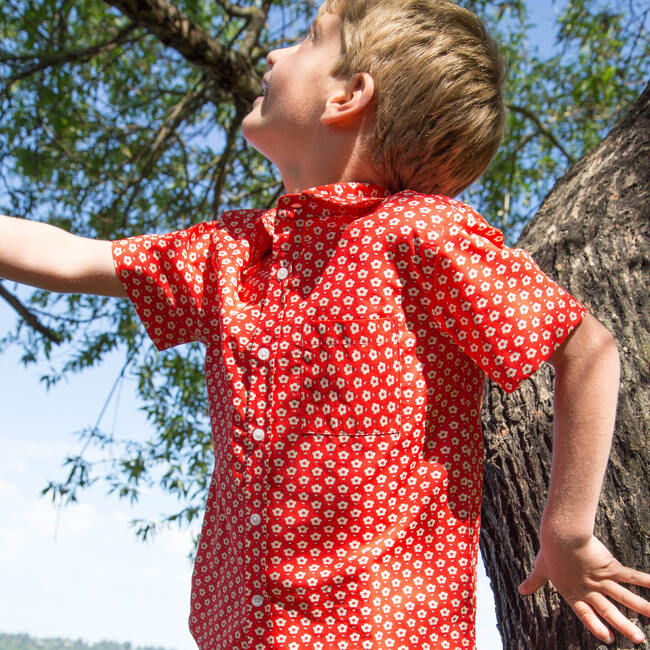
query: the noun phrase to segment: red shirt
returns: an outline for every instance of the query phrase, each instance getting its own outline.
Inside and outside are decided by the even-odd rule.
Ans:
[[[468,207],[452,199],[406,191],[390,196],[378,186],[345,182],[279,198],[277,209],[228,211],[218,220],[172,234],[143,236],[113,243],[117,270],[151,338],[160,350],[196,339],[206,345],[206,376],[216,459],[192,582],[190,628],[200,649],[473,649],[483,450],[480,410],[485,373],[510,392],[545,361],[583,317],[583,307],[541,271],[525,251],[505,248],[502,235]]]

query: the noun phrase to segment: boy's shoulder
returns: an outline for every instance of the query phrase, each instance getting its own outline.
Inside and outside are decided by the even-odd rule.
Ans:
[[[328,216],[333,215],[333,203],[340,211],[350,201],[349,208],[356,212],[359,208],[363,214],[354,219],[350,226],[363,224],[364,230],[373,230],[378,233],[411,234],[417,237],[440,243],[448,238],[466,237],[486,239],[494,245],[503,246],[504,238],[500,230],[492,226],[472,207],[456,199],[442,195],[430,195],[408,189],[390,195],[354,197],[335,196],[329,188],[320,188],[322,193],[311,192],[300,197],[303,201],[302,207],[308,206],[316,213],[322,212]],[[214,230],[235,240],[254,238],[262,230],[269,234],[273,232],[273,226],[277,210],[282,208],[282,196],[277,204],[269,208],[250,208],[227,210],[210,224]]]
[[[470,206],[456,199],[447,196],[425,194],[411,190],[403,190],[386,198],[376,211],[378,218],[398,227],[411,230],[419,236],[425,236],[429,239],[436,239],[461,236],[478,237],[489,240],[493,245],[502,246],[504,242],[504,237],[501,231],[487,222],[484,217]]]

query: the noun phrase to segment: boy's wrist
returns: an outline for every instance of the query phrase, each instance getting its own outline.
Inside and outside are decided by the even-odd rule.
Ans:
[[[540,538],[542,545],[551,543],[555,545],[559,544],[570,547],[578,547],[584,545],[593,537],[594,529],[593,522],[579,522],[567,515],[560,516],[556,516],[552,513],[545,512],[540,527]]]

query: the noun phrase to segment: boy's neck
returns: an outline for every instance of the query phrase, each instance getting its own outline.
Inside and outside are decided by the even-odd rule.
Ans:
[[[369,153],[361,146],[361,137],[350,137],[351,133],[334,133],[330,131],[326,139],[320,139],[307,148],[305,160],[288,163],[280,169],[286,193],[298,193],[309,188],[344,182],[363,182],[385,187],[386,183],[382,175],[369,164]]]
[[[328,178],[322,177],[314,177],[314,181],[306,181],[296,184],[284,182],[285,194],[299,194],[307,189],[342,183],[350,183],[354,182],[359,183],[376,185],[380,187],[385,187],[385,184],[380,181],[361,176],[354,175],[350,176],[345,175]]]

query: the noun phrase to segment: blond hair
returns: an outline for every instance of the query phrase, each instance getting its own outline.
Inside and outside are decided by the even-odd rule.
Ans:
[[[501,90],[505,77],[505,66],[497,46],[478,17],[449,0],[325,0],[318,13],[337,13],[342,19],[342,52],[332,74],[340,78],[348,78],[359,72],[369,72],[375,81],[375,119],[368,143],[372,164],[383,176],[385,184],[393,191],[409,188],[427,193],[454,196],[466,188],[485,171],[501,143],[505,125],[505,108]]]

